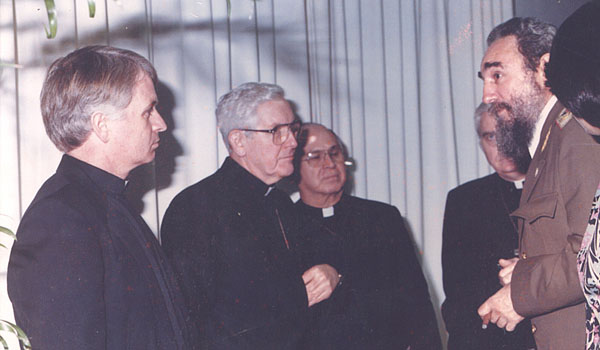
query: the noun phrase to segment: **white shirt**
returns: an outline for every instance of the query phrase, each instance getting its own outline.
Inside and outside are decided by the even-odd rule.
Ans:
[[[531,157],[533,158],[535,152],[539,143],[541,135],[542,128],[547,118],[549,113],[554,106],[557,101],[557,96],[552,95],[542,110],[535,125],[535,127],[532,139],[528,149]]]

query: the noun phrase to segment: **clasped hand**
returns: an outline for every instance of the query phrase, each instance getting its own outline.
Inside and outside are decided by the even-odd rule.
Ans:
[[[305,271],[302,277],[305,285],[308,298],[308,305],[309,307],[322,301],[329,298],[339,283],[340,278],[336,269],[327,264],[323,264],[319,265],[316,265]]]

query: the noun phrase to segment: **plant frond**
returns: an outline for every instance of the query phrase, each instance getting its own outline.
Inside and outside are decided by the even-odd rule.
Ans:
[[[27,350],[31,350],[31,344],[27,336],[21,328],[14,324],[5,320],[0,320],[0,331],[3,331],[11,333],[15,335],[24,349]]]
[[[45,4],[47,12],[49,24],[49,29],[45,27],[44,28],[48,39],[51,39],[56,37],[57,29],[57,13],[55,4],[54,0],[45,0]]]

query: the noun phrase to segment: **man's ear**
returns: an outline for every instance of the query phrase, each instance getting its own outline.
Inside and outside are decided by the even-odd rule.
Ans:
[[[239,157],[244,157],[246,153],[246,144],[247,140],[246,136],[244,132],[240,130],[232,130],[228,136],[228,140],[231,151]]]
[[[104,143],[108,143],[109,137],[108,116],[101,112],[97,111],[92,113],[90,120],[91,122],[91,128],[92,128],[91,132],[100,140]]]
[[[536,73],[536,79],[539,85],[539,86],[543,87],[547,86],[545,84],[546,81],[545,70],[546,65],[549,61],[550,57],[550,53],[544,53],[540,58]]]

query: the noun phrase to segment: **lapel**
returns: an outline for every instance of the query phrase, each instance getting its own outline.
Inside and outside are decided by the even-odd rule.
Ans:
[[[269,186],[264,183],[237,164],[231,158],[227,158],[220,170],[224,179],[223,186],[223,194],[231,204],[226,206],[230,213],[217,213],[227,225],[234,224],[234,231],[242,233],[245,239],[259,240],[263,242],[261,249],[264,259],[270,259],[274,256],[287,256],[289,252],[285,242],[286,237],[291,248],[293,237],[293,228],[289,219],[286,215],[286,208],[281,208],[275,198],[268,198],[272,196],[283,195],[272,188],[273,193],[266,196]],[[279,211],[278,217],[275,211],[276,207]]]
[[[154,238],[149,228],[141,218],[136,220],[135,214],[131,212],[124,202],[108,196],[107,201],[107,221],[109,228],[109,234],[123,243],[126,248],[128,253],[136,260],[140,267],[146,267],[150,264],[153,270],[158,270],[161,264],[156,258],[154,242]],[[114,215],[114,213],[123,213],[119,215]],[[157,276],[157,280],[162,279]],[[126,200],[123,196],[122,200]],[[124,214],[129,213],[129,215]]]
[[[540,140],[535,152],[527,173],[523,189],[521,202],[525,203],[528,202],[533,191],[540,177],[544,170],[546,163],[546,157],[548,153],[548,149],[551,145],[549,144],[551,135],[554,132],[558,132],[556,124],[556,120],[560,114],[564,109],[564,107],[558,100],[549,113],[541,131]]]
[[[71,183],[76,183],[83,188],[88,195],[95,198],[90,198],[90,202],[98,209],[97,215],[104,216],[107,233],[109,237],[119,240],[124,244],[128,252],[136,260],[140,267],[146,267],[150,262],[154,267],[158,266],[154,255],[150,252],[155,239],[150,229],[139,215],[129,208],[123,193],[114,192],[114,188],[103,183],[99,183],[93,179],[89,172],[84,171],[78,163],[81,162],[65,156],[59,167],[59,171],[63,173],[68,178]],[[97,222],[93,215],[88,217],[93,222]]]
[[[137,266],[127,266],[131,272],[143,273],[148,285],[138,287],[147,288],[155,285],[156,291],[151,291],[151,299],[153,303],[158,302],[157,298],[162,297],[174,335],[179,346],[183,346],[183,335],[180,331],[183,324],[183,317],[180,310],[175,306],[182,303],[181,298],[174,284],[173,275],[156,238],[141,216],[131,209],[123,193],[115,190],[116,183],[112,181],[98,181],[98,171],[83,170],[87,165],[81,165],[82,162],[68,156],[64,156],[57,170],[69,182],[80,186],[95,210],[93,213],[84,211],[83,213],[91,223],[99,225],[98,238],[103,246],[103,250],[112,245],[114,240],[118,240],[124,247],[126,255],[130,255]],[[126,261],[126,256],[121,256],[118,251],[116,256],[112,257],[118,263]]]

